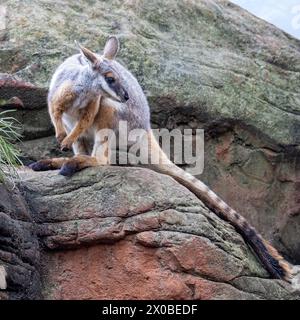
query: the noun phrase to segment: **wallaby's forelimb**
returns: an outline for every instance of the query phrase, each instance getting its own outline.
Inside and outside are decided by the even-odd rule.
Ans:
[[[69,108],[76,97],[72,89],[72,81],[65,81],[48,103],[49,113],[53,124],[55,129],[56,137],[58,143],[61,143],[67,135],[63,124],[62,117],[64,112]]]
[[[49,104],[49,109],[50,107],[53,111],[50,114],[51,119],[55,129],[55,136],[58,143],[60,144],[64,139],[67,135],[65,129],[63,125],[62,118],[62,114],[63,116],[64,109],[63,105],[57,105]]]
[[[71,148],[73,144],[79,137],[79,136],[92,126],[95,117],[98,112],[100,104],[100,95],[98,98],[92,101],[85,107],[79,110],[79,119],[76,125],[69,134],[65,137],[61,143],[61,150],[65,151],[71,149]]]
[[[113,126],[115,119],[115,109],[105,106],[101,106],[97,111],[97,115],[92,117],[94,122],[95,120],[98,124],[97,131],[94,136],[93,149],[90,156],[87,155],[88,151],[88,140],[84,137],[79,137],[77,141],[73,144],[73,150],[76,155],[72,158],[58,158],[41,160],[29,166],[35,171],[40,171],[53,170],[62,168],[59,174],[69,176],[85,168],[103,165],[110,165],[109,152],[110,149],[108,136],[105,129],[110,128]]]
[[[71,81],[65,81],[52,98],[49,102],[49,111],[53,124],[55,128],[56,136],[57,141],[61,144],[61,150],[65,151],[72,148],[71,147],[73,144],[79,137],[82,134],[88,129],[90,128],[99,109],[100,103],[100,95],[96,98],[92,100],[85,106],[81,109],[79,109],[79,119],[74,127],[69,134],[67,134],[63,124],[63,115],[72,105],[77,97],[77,95],[74,91],[74,87]]]

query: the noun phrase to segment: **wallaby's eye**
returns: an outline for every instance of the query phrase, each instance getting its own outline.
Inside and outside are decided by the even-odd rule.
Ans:
[[[105,79],[108,84],[112,84],[115,83],[115,79],[112,77],[105,77]]]

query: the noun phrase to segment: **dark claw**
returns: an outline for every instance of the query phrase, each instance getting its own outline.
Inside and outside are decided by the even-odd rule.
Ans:
[[[64,176],[68,176],[69,177],[73,175],[75,173],[79,171],[79,168],[77,164],[75,163],[69,162],[71,163],[65,163],[60,170],[59,173],[60,174]]]
[[[49,162],[43,161],[39,161],[37,162],[31,163],[28,167],[35,171],[46,171],[51,170],[51,163]]]

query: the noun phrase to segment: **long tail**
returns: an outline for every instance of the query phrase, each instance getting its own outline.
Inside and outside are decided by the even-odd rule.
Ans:
[[[160,164],[151,164],[150,167],[156,171],[171,176],[173,178],[192,192],[214,212],[221,218],[227,221],[242,235],[244,239],[251,247],[271,276],[276,279],[283,279],[290,282],[291,276],[291,271],[289,265],[277,251],[277,250],[268,243],[247,221],[244,217],[239,214],[229,206],[218,196],[203,183],[171,162],[162,150],[153,135],[151,130],[148,135],[148,142],[150,154],[155,156],[159,155]]]

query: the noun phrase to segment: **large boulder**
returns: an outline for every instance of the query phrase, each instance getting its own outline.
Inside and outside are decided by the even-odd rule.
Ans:
[[[233,228],[210,211],[191,193],[172,179],[146,169],[119,167],[104,167],[85,170],[69,179],[59,175],[57,171],[52,172],[36,173],[26,168],[18,173],[20,177],[12,194],[9,197],[2,185],[0,201],[1,212],[0,264],[6,273],[6,290],[1,290],[0,298],[47,299],[300,299],[298,282],[291,286],[282,281],[269,279],[268,275],[241,237]]]
[[[30,5],[20,0],[2,0],[1,5],[2,30],[0,36],[0,72],[13,74],[26,84],[26,88],[20,91],[20,85],[13,91],[7,80],[0,88],[0,99],[4,108],[11,104],[11,98],[18,97],[24,106],[14,114],[23,124],[22,132],[24,137],[21,147],[25,160],[34,160],[42,156],[57,155],[57,148],[52,137],[53,132],[46,109],[46,90],[52,73],[62,60],[77,51],[74,39],[95,50],[101,50],[108,35],[119,34],[121,44],[119,60],[135,74],[145,90],[151,106],[153,126],[169,128],[202,128],[206,129],[205,166],[203,174],[198,176],[235,208],[243,214],[292,261],[300,263],[299,179],[300,165],[299,149],[300,125],[300,41],[228,1],[215,0],[193,1],[159,0],[121,1],[32,1]]]

